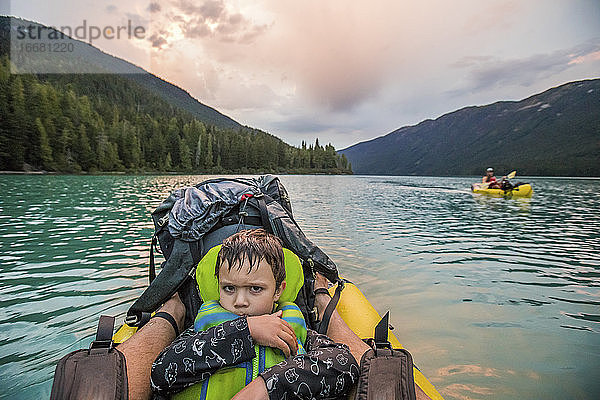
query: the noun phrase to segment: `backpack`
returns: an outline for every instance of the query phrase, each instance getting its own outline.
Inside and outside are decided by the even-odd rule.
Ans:
[[[304,277],[304,284],[295,302],[301,310],[309,328],[325,333],[329,317],[336,304],[343,286],[334,263],[327,255],[307,238],[294,220],[288,193],[277,177],[269,174],[256,178],[222,178],[206,180],[194,186],[176,190],[156,208],[152,215],[155,229],[150,246],[149,286],[128,310],[126,320],[127,325],[140,327],[147,322],[154,311],[177,291],[186,307],[185,327],[190,327],[202,302],[197,290],[195,280],[195,269],[199,261],[210,249],[241,229],[263,228],[281,239],[284,247],[294,252],[302,262]],[[322,273],[330,282],[338,283],[338,289],[321,324],[315,307],[314,280],[316,272]],[[154,252],[160,253],[166,258],[157,277],[155,270]]]

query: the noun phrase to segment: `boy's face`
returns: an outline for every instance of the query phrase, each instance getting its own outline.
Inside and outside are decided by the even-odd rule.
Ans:
[[[278,289],[270,266],[263,258],[257,267],[253,267],[251,272],[248,274],[249,263],[246,259],[240,268],[234,267],[229,270],[227,261],[224,261],[219,270],[219,274],[218,279],[219,283],[220,303],[223,308],[238,315],[253,316],[269,314],[273,311],[273,305],[279,298],[285,286],[284,280]]]

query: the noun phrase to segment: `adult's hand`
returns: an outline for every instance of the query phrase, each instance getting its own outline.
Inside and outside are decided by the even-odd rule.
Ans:
[[[286,321],[282,319],[282,311],[280,310],[272,314],[247,317],[248,326],[252,337],[255,342],[260,345],[277,348],[283,351],[286,357],[297,354],[297,338],[292,328]]]

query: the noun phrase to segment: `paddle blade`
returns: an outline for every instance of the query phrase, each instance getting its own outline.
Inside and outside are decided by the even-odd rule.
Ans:
[[[516,175],[516,171],[517,170],[513,171],[507,175],[508,180],[509,179],[513,179]]]

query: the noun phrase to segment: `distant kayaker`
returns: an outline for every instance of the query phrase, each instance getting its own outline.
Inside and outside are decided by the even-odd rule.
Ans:
[[[501,184],[500,183],[494,175],[494,169],[490,167],[486,169],[486,174],[482,179],[482,183],[487,185],[488,188],[501,188]]]

